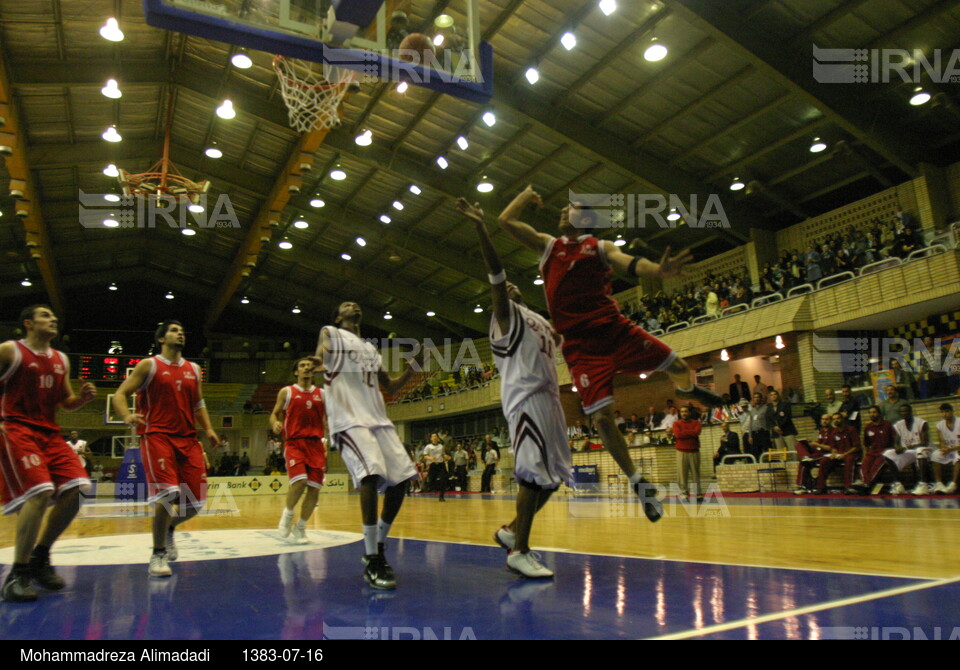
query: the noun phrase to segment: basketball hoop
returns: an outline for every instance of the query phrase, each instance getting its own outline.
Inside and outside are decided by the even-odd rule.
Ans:
[[[273,66],[280,80],[282,95],[289,112],[290,126],[303,134],[315,129],[336,127],[340,123],[339,106],[355,76],[350,70],[277,55],[274,59]]]

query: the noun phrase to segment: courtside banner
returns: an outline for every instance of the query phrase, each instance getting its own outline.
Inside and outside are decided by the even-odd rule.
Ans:
[[[207,497],[212,498],[226,490],[233,496],[268,496],[287,493],[289,489],[288,479],[287,475],[258,475],[243,477],[208,477]],[[322,494],[348,492],[349,488],[349,475],[342,473],[327,473],[324,485],[320,490]]]

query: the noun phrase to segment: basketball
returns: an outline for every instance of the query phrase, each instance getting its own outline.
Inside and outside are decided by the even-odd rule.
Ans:
[[[431,39],[426,35],[422,33],[411,33],[402,40],[399,47],[400,51],[399,58],[403,61],[424,63],[434,54],[435,50]],[[414,58],[414,53],[418,54],[419,58]]]

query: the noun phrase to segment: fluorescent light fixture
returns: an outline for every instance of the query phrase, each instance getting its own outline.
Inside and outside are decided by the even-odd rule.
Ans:
[[[106,97],[113,99],[118,99],[122,97],[122,93],[118,87],[118,82],[114,79],[108,79],[105,86],[101,89],[101,93]]]
[[[104,140],[114,143],[122,141],[122,136],[118,132],[115,126],[110,126],[101,134]]]
[[[487,180],[486,176],[484,176],[482,181],[477,185],[477,190],[482,193],[487,193],[491,192],[494,188],[493,184]]]
[[[720,357],[722,361],[728,361],[730,360],[730,356],[726,349],[723,349],[720,354]]]
[[[422,193],[422,191],[417,185],[413,184],[409,186],[409,191],[415,195],[418,195]]]
[[[103,220],[103,226],[109,228],[115,228],[120,226],[119,222],[115,219],[109,218]]]
[[[368,129],[362,133],[355,137],[355,143],[360,146],[368,146],[372,144],[372,131]]]
[[[739,191],[745,188],[745,184],[736,176],[730,186],[730,190],[735,191]]]
[[[293,224],[295,228],[300,229],[306,229],[309,227],[309,223],[306,221],[301,219],[297,219]]]
[[[427,311],[426,314],[426,316],[430,317],[434,317],[436,313],[433,311]]]
[[[358,246],[364,247],[367,245],[366,240],[362,237],[357,237],[355,241]]]
[[[444,38],[443,34],[439,33],[433,37],[433,44],[438,47],[442,45],[444,41]]]
[[[112,194],[106,194],[104,195],[104,199],[109,202],[119,202],[120,200],[120,196],[115,194],[110,193]]]
[[[118,22],[115,18],[112,17],[107,19],[105,25],[101,27],[99,31],[101,36],[109,41],[118,42],[124,40],[124,33],[120,30]]]
[[[655,43],[646,49],[644,53],[644,58],[650,62],[657,62],[664,59],[668,53],[667,47],[659,43]]]
[[[325,206],[325,202],[321,199],[319,198],[315,198],[310,201],[310,205],[315,208],[321,208]]]
[[[240,69],[249,69],[252,65],[252,60],[245,52],[240,52],[235,54],[231,57],[231,61],[234,66]]]
[[[777,335],[775,339],[775,348],[779,350],[780,350],[786,347],[785,343],[783,341],[782,336],[778,335]]]
[[[119,176],[119,171],[116,165],[110,163],[103,171],[104,174],[109,177],[114,177],[114,178]]]
[[[278,243],[278,247],[282,249],[287,250],[291,249],[293,245],[292,244],[289,240],[283,239],[285,240],[282,240]]]
[[[408,87],[408,83],[406,82],[401,82],[397,85],[396,89],[397,93],[401,94],[405,93]]]
[[[463,136],[459,136],[456,141],[461,150],[467,150],[469,146],[468,140]]]
[[[192,236],[196,235],[196,230],[193,229],[188,227],[185,227],[181,229],[181,233],[185,236]]]
[[[541,276],[538,275],[533,281],[533,284],[539,286],[544,284],[544,281]]]
[[[211,158],[216,159],[221,158],[223,154],[221,150],[215,147],[210,147],[205,150],[205,155]]]
[[[171,300],[175,298],[174,294],[171,292],[167,292],[164,297],[169,300]]]
[[[300,310],[299,306],[294,306],[291,311],[293,312],[291,313],[297,314],[301,313],[301,308]]]
[[[496,116],[492,111],[488,111],[483,114],[482,119],[487,126],[490,127],[494,126],[496,122]]]
[[[600,0],[599,6],[604,15],[608,16],[612,14],[617,9],[617,5],[616,0]]]
[[[237,115],[231,100],[225,99],[221,106],[216,109],[217,116],[224,119],[232,119]]]
[[[404,207],[403,203],[397,200],[395,200],[392,204],[393,208],[399,211],[403,211]]]
[[[561,39],[561,43],[564,47],[564,48],[569,51],[576,47],[577,41],[576,36],[571,32],[565,32]]]
[[[204,212],[204,207],[199,204],[192,204],[188,206],[188,210],[192,213],[198,214]]]
[[[917,87],[909,101],[911,105],[916,106],[923,105],[931,99],[931,95],[927,92],[924,91],[921,87]]]
[[[813,139],[813,142],[808,150],[813,153],[818,153],[823,151],[827,148],[827,144],[822,141],[819,137]]]
[[[536,84],[539,79],[539,73],[536,67],[531,66],[527,69],[525,73],[525,77],[531,85]]]
[[[443,156],[439,156],[436,160],[437,163],[441,169],[447,169],[448,165],[449,165],[447,161]]]
[[[474,309],[474,313],[478,313],[478,314],[483,312],[483,308],[478,304]]]
[[[346,253],[342,253],[341,256],[342,259],[346,261],[350,261],[352,258],[350,254]]]
[[[337,181],[341,181],[346,179],[347,175],[344,170],[342,170],[339,166],[330,172],[330,177]]]
[[[392,314],[388,311],[384,314],[383,318],[386,320],[390,320],[393,318]]]
[[[382,223],[387,224],[391,223],[392,219],[388,215],[384,214],[379,217],[379,218]]]
[[[675,221],[681,218],[680,214],[677,212],[675,208],[672,208],[669,213],[667,217],[667,220],[671,221]]]
[[[246,296],[245,296],[240,300],[241,304],[249,304],[250,302],[249,298]]]
[[[639,376],[640,379],[642,380],[647,378],[647,374],[645,373],[641,373]]]
[[[623,239],[621,235],[618,235],[616,240],[612,243],[616,246],[620,247],[625,245],[627,241]]]
[[[113,291],[117,291],[118,289],[117,285],[115,283],[111,283],[108,287],[108,290]]]
[[[32,286],[32,282],[29,278],[25,278],[21,281],[21,285],[25,287],[29,287]]]
[[[434,20],[434,25],[439,28],[447,28],[453,25],[454,21],[453,17],[447,14],[439,14]]]

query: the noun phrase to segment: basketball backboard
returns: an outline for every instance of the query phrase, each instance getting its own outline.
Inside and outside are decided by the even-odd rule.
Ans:
[[[143,0],[146,19],[151,26],[203,37],[283,56],[358,71],[362,76],[358,81],[388,80],[405,82],[480,103],[488,102],[493,92],[493,54],[491,45],[480,40],[478,0],[451,0],[440,18],[430,15],[434,4],[431,0],[413,0],[405,17],[395,13],[388,16],[381,0]],[[401,53],[399,44],[404,35],[415,32],[442,37],[433,54]]]

